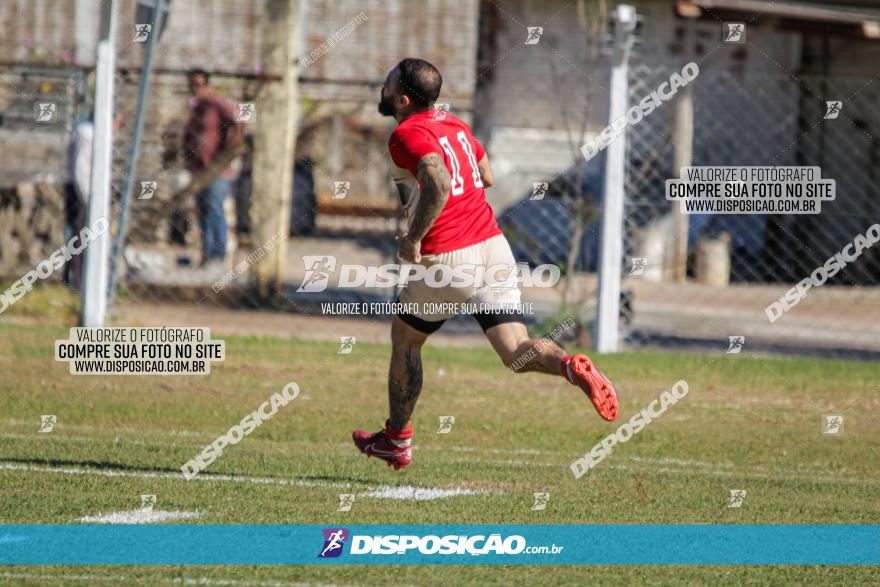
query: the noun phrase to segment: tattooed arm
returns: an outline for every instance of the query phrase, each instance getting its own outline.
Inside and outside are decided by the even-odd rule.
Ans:
[[[407,219],[412,210],[407,210],[413,202],[415,195],[418,191],[418,185],[417,181],[407,169],[400,167],[395,164],[392,167],[391,176],[397,190],[402,207],[407,211]]]
[[[448,200],[451,188],[451,179],[442,157],[437,153],[429,153],[419,161],[417,169],[417,177],[421,186],[420,198],[411,223],[408,234],[401,239],[399,254],[402,259],[411,262],[419,262],[421,257],[420,252],[420,241],[424,237],[439,215]]]

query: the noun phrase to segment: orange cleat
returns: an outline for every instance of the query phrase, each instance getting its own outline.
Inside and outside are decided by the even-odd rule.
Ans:
[[[561,367],[563,376],[571,383],[580,387],[591,400],[595,408],[601,417],[608,421],[615,421],[619,413],[619,404],[616,390],[610,381],[593,363],[588,357],[582,354],[564,356]]]

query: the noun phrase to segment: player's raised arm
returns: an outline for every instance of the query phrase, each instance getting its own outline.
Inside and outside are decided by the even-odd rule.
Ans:
[[[478,168],[481,178],[484,187],[490,187],[494,184],[494,179],[490,163],[487,155],[485,153],[478,163]]]
[[[443,209],[449,197],[451,186],[451,178],[442,157],[437,153],[429,153],[419,160],[417,171],[417,175],[421,188],[421,194],[408,233],[401,241],[399,254],[403,260],[418,262],[420,258],[419,243],[426,234]]]

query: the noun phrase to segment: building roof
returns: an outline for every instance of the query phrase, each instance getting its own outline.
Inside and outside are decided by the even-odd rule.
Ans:
[[[880,9],[877,2],[872,0],[789,0],[774,2],[754,0],[677,0],[676,5],[677,12],[682,16],[703,16],[703,11],[716,13],[721,12],[727,17],[738,13],[753,18],[779,18],[789,21],[798,21],[804,23],[821,23],[844,27],[869,38],[880,38]]]

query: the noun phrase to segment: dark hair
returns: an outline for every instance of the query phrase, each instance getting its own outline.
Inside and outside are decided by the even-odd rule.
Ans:
[[[405,58],[396,67],[399,76],[400,92],[409,96],[415,107],[426,108],[438,98],[442,84],[442,78],[438,70],[430,63],[424,60],[416,58]]]
[[[200,68],[193,68],[188,71],[187,77],[189,81],[198,76],[199,76],[204,78],[206,85],[209,81],[210,77],[209,73],[205,70]]]

